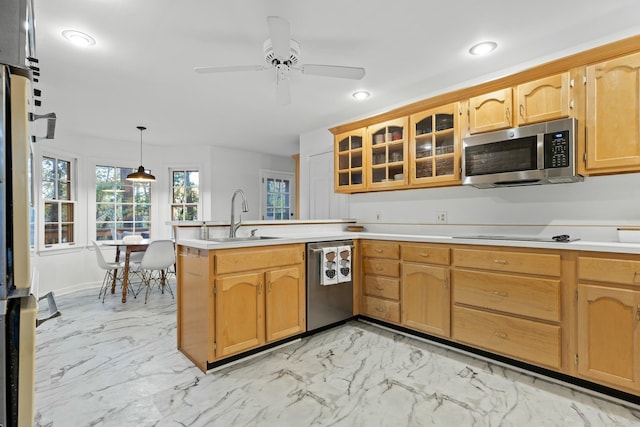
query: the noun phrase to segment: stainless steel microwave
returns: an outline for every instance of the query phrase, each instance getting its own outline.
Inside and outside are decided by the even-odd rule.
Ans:
[[[462,150],[462,184],[481,188],[576,182],[584,178],[576,173],[575,160],[575,149],[576,119],[569,118],[470,136],[463,139]]]

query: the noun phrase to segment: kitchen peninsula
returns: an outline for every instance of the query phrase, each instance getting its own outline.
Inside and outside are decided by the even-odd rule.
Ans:
[[[584,239],[570,242],[465,238],[414,232],[403,234],[393,230],[389,233],[344,231],[351,221],[298,221],[288,225],[259,222],[245,224],[241,237],[253,227],[257,237],[266,236],[273,238],[219,242],[198,239],[200,223],[176,223],[178,252],[178,348],[203,371],[305,336],[304,246],[307,242],[349,238],[354,239],[354,317],[545,375],[638,403],[640,399],[640,284],[637,278],[640,271],[640,244],[598,241]],[[283,286],[275,296],[263,295],[263,286]],[[210,235],[216,236],[215,228],[225,229],[222,224],[211,224]],[[225,293],[238,285],[237,292]]]

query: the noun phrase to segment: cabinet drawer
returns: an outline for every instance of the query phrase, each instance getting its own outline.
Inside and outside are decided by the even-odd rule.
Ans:
[[[508,272],[523,273],[560,277],[561,264],[560,255],[522,252],[497,251],[487,250],[454,249],[454,264],[458,267],[466,267]]]
[[[363,261],[363,270],[365,274],[380,275],[392,277],[400,277],[400,265],[399,261],[394,261],[381,259],[371,258],[365,258]]]
[[[364,293],[367,295],[375,296],[399,301],[400,295],[400,289],[399,280],[385,277],[367,275],[364,279]]]
[[[366,257],[370,257],[390,259],[399,259],[400,252],[398,243],[388,242],[380,242],[374,241],[372,242],[363,242],[361,246],[362,252],[362,256]]]
[[[585,257],[578,257],[578,278],[582,280],[588,280],[619,284],[634,285],[640,285],[640,261],[601,258]]]
[[[274,246],[218,250],[215,254],[215,269],[216,274],[221,274],[269,268],[279,266],[300,264],[304,262],[304,245],[274,245]]]
[[[523,319],[454,306],[453,313],[453,338],[458,341],[470,344],[491,351],[533,363],[559,369],[561,362],[561,334],[560,327]]]
[[[427,263],[431,264],[448,265],[450,264],[450,248],[437,247],[425,245],[408,245],[402,244],[402,260],[405,261]]]
[[[560,281],[555,279],[548,279],[463,270],[453,270],[453,294],[454,302],[469,305],[551,321],[560,321]]]
[[[400,321],[400,304],[397,302],[366,296],[363,301],[364,305],[364,314],[384,320],[399,323]]]

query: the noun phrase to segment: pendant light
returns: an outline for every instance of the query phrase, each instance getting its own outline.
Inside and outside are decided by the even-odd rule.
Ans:
[[[152,182],[156,180],[155,176],[151,174],[146,172],[144,167],[142,164],[142,132],[147,128],[143,126],[136,126],[140,131],[140,162],[141,164],[136,172],[127,175],[126,179],[130,181],[139,182]]]

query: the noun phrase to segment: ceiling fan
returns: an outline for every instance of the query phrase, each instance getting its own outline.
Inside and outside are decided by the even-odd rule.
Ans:
[[[298,65],[300,54],[300,44],[289,36],[291,31],[289,22],[283,18],[276,16],[268,16],[267,21],[270,38],[263,43],[264,59],[268,65],[252,65],[201,67],[195,67],[195,73],[214,73],[244,71],[256,71],[275,70],[277,87],[276,93],[279,104],[285,105],[291,103],[289,74],[292,69],[305,74],[359,80],[365,75],[365,69],[360,67],[312,64],[304,64]]]

